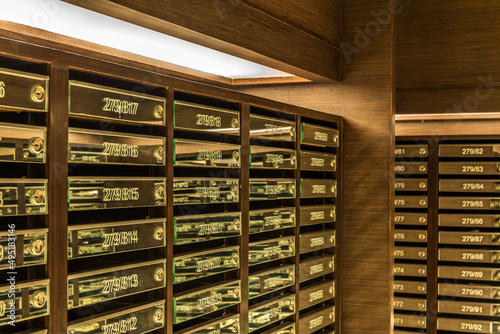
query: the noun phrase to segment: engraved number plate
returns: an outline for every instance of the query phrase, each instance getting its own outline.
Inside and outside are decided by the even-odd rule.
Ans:
[[[69,211],[116,208],[157,206],[162,206],[166,205],[165,186],[165,178],[115,177],[106,178],[88,177],[69,177]]]
[[[174,217],[174,231],[175,235],[174,240],[175,245],[187,244],[210,240],[233,237],[241,235],[241,213],[228,213],[226,214],[218,214],[196,215],[188,216],[186,215]]]
[[[425,282],[415,282],[411,281],[395,280],[393,285],[395,294],[396,293],[415,294],[421,294],[425,295],[427,288],[427,286]]]
[[[415,315],[401,314],[395,314],[394,317],[394,325],[395,327],[416,328],[426,328],[426,317],[424,316]]]
[[[337,197],[337,180],[306,179],[301,179],[300,192],[300,197],[303,198],[331,197]]]
[[[496,182],[493,180],[471,179],[465,180],[439,179],[439,191],[446,192],[451,192],[474,193],[496,193],[500,192],[500,182]]]
[[[496,157],[500,156],[500,144],[440,144],[439,147],[439,157],[458,157],[469,158]]]
[[[196,141],[180,139],[174,139],[174,166],[180,166],[203,167],[222,167],[239,168],[241,159],[240,146],[213,142]]]
[[[393,305],[395,310],[399,310],[414,311],[423,312],[427,310],[427,303],[426,299],[420,298],[410,298],[395,296],[394,298]]]
[[[300,252],[301,254],[327,248],[335,247],[335,230],[324,230],[324,231],[304,233],[305,234],[300,234],[299,238],[300,242]]]
[[[500,245],[500,234],[490,233],[466,232],[454,232],[440,231],[439,234],[439,243],[442,244],[468,245]]]
[[[438,226],[453,226],[457,227],[461,226],[470,227],[500,227],[500,216],[494,215],[477,214],[439,214],[438,219]]]
[[[250,148],[250,168],[288,169],[297,169],[297,160],[296,156],[297,154],[296,150],[283,149],[279,148],[271,147],[255,146],[251,145]]]
[[[472,298],[477,299],[491,299],[500,300],[500,287],[493,286],[493,287],[482,285],[464,284],[438,283],[438,295],[452,297]]]
[[[470,210],[500,210],[500,197],[493,198],[481,197],[459,197],[443,196],[439,196],[439,209],[447,209]]]
[[[479,320],[473,319],[465,319],[449,318],[439,317],[437,320],[437,329],[442,330],[455,331],[469,333],[475,333],[496,334],[500,333],[500,322],[486,321]]]
[[[335,222],[336,218],[335,205],[321,205],[319,206],[300,206],[300,225],[302,226],[318,224],[322,223]]]
[[[396,162],[395,167],[395,173],[399,175],[411,175],[416,174],[420,175],[427,174],[428,169],[427,166],[427,162],[414,161],[412,162]]]
[[[239,116],[239,112],[235,111],[180,101],[174,101],[174,128],[179,129],[183,129],[222,134],[239,135],[240,131]]]
[[[325,154],[313,152],[307,152],[301,151],[300,154],[300,170],[323,171],[327,171],[334,172],[336,171],[337,163],[336,155],[330,154]]]
[[[394,241],[399,242],[414,242],[423,243],[427,242],[427,231],[425,230],[405,230],[399,229],[394,231],[394,236],[393,234]]]
[[[69,82],[70,96],[70,102],[69,111],[70,115],[76,115],[82,117],[89,117],[141,124],[154,125],[165,125],[166,98],[154,96],[87,83],[72,80]]]
[[[212,312],[226,308],[233,305],[239,304],[241,300],[241,290],[240,281],[228,283],[186,293],[180,293],[174,296],[174,324],[178,324],[194,318],[196,318]],[[230,329],[236,329],[234,327]]]
[[[427,208],[428,204],[428,201],[427,196],[395,196],[394,201],[394,206],[397,208]]]
[[[335,294],[335,281],[328,281],[319,284],[315,284],[311,287],[300,289],[299,296],[300,310],[304,309],[317,304],[322,303],[330,299],[334,298]]]
[[[25,111],[33,111],[48,112],[48,95],[49,79],[48,77],[29,73],[6,69],[0,69],[0,109],[6,110]]]
[[[420,158],[427,157],[428,155],[428,145],[424,144],[410,145],[401,145],[397,144],[395,148],[395,156],[398,157],[405,157]]]
[[[174,178],[174,182],[173,186],[174,190],[174,205],[206,204],[219,203],[239,203],[239,179],[200,178]]]
[[[475,249],[466,249],[444,248],[440,248],[438,254],[438,259],[441,261],[468,262],[483,263],[500,263],[500,252],[496,251]]]
[[[295,126],[295,122],[286,120],[268,117],[257,115],[250,115],[250,138],[260,138],[273,140],[288,141],[295,141],[296,131]]]
[[[335,306],[329,306],[318,311],[316,310],[312,311],[301,316],[299,322],[299,333],[309,334],[318,330],[334,323],[335,321]]]
[[[396,212],[394,216],[393,215],[393,220],[394,224],[407,225],[427,225],[427,214],[425,213],[420,213],[400,212]]]
[[[48,229],[38,229],[36,230],[17,230],[10,234],[10,232],[0,232],[0,270],[5,270],[9,269],[12,271],[19,267],[38,265],[46,263],[47,251],[47,235]],[[15,257],[9,259],[9,255],[14,256]]]
[[[147,165],[151,166],[160,165],[165,165],[165,139],[160,137],[146,136],[139,136],[127,134],[69,128],[68,161],[72,163],[114,164],[137,165]]]
[[[438,312],[442,313],[457,314],[465,315],[482,316],[500,316],[500,304],[486,303],[482,302],[460,301],[442,300],[438,300]]]
[[[295,314],[295,295],[291,295],[271,302],[266,302],[262,304],[257,305],[253,307],[249,310],[249,332],[252,332],[266,326],[292,315]]]
[[[439,162],[439,174],[460,175],[500,175],[500,163],[494,162],[481,162],[472,161],[468,162]]]
[[[491,281],[500,281],[500,269],[477,267],[465,267],[443,266],[438,266],[438,278],[457,279],[468,280]]]
[[[43,215],[48,213],[47,200],[46,201],[47,191],[47,179],[0,179],[0,216],[33,215]]]
[[[414,277],[425,277],[427,274],[427,267],[426,265],[416,264],[409,264],[395,263],[393,267],[393,272],[395,276]]]
[[[224,317],[218,318],[217,320],[202,324],[194,329],[190,329],[178,331],[174,332],[177,334],[208,334],[212,333],[223,334],[240,334],[240,315],[231,315]]]
[[[296,193],[295,179],[250,179],[250,200],[263,200],[286,199],[295,199]]]
[[[305,123],[301,123],[301,142],[305,144],[322,146],[339,147],[339,131],[335,129],[323,127]]]
[[[393,252],[394,258],[400,259],[415,260],[426,260],[427,258],[427,248],[425,247],[410,247],[394,246]]]
[[[275,260],[280,259],[291,257],[295,255],[295,237],[283,237],[283,238],[254,242],[249,244],[249,265],[259,264]]]
[[[21,126],[4,123],[0,123],[0,161],[14,162],[39,163],[45,163],[46,159],[46,127],[30,126],[25,125]]]
[[[295,212],[295,208],[281,208],[279,209],[272,210],[251,211],[249,215],[250,222],[249,225],[250,234],[263,232],[273,230],[294,227],[296,224]]]
[[[91,257],[108,254],[132,251],[142,249],[148,249],[158,247],[162,247],[166,245],[165,237],[166,225],[165,219],[150,219],[146,220],[130,221],[79,225],[72,225],[68,227],[68,259]]]
[[[87,334],[91,333],[102,334],[125,333],[129,334],[140,334],[149,333],[157,329],[163,328],[165,323],[165,300],[146,304],[140,306],[123,308],[116,312],[108,314],[104,316],[97,316],[93,315],[88,317],[71,322],[68,325],[67,334]]]
[[[68,309],[89,305],[106,301],[125,296],[160,288],[165,287],[165,260],[151,261],[84,272],[68,275]]]
[[[423,191],[427,191],[427,179],[423,179],[403,178],[397,178],[399,179],[395,179],[394,186],[396,191],[415,191],[419,192]]]
[[[240,263],[238,247],[228,247],[224,248],[219,248],[215,250],[198,252],[180,256],[176,256],[173,260],[174,272],[174,283],[180,283],[228,271],[239,268]]]
[[[270,292],[294,285],[295,281],[295,268],[292,264],[292,266],[288,266],[282,267],[253,274],[249,278],[249,299],[260,296]]]
[[[23,283],[19,282],[13,282],[6,280],[7,285],[0,286],[0,310],[1,314],[0,321],[0,326],[11,324],[17,325],[18,322],[38,317],[49,315],[49,280],[32,281]],[[10,282],[15,286],[12,292]],[[12,309],[14,313],[10,313]]]
[[[301,261],[299,265],[299,279],[300,283],[317,277],[333,273],[335,268],[334,257],[328,255],[326,256],[317,257],[311,260]]]

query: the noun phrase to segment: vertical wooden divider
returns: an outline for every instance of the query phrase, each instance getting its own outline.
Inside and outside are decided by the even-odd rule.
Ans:
[[[249,167],[250,123],[250,105],[246,103],[241,104],[240,125],[241,162],[240,177],[240,209],[242,213],[241,234],[239,238],[240,250],[240,266],[241,292],[240,315],[240,333],[248,333],[248,328],[249,290],[248,286],[249,266],[249,176]]]
[[[429,205],[428,212],[428,223],[427,234],[428,232],[427,245],[428,249],[427,272],[427,334],[437,334],[437,300],[438,294],[437,287],[438,273],[437,275],[438,265],[438,191],[439,176],[438,168],[439,164],[438,147],[438,140],[429,140],[428,143],[428,201]]]
[[[338,119],[338,129],[340,133],[339,137],[340,143],[336,153],[337,165],[336,175],[337,185],[337,196],[335,200],[335,209],[336,219],[334,224],[335,228],[335,246],[334,250],[335,254],[334,274],[335,284],[335,298],[334,296],[335,304],[335,333],[341,334],[341,321],[342,305],[341,303],[342,299],[341,286],[342,254],[342,225],[343,220],[342,213],[343,183],[343,179],[342,175],[343,169],[343,149],[342,151],[343,143],[343,119]]]
[[[173,145],[174,139],[174,90],[170,88],[167,88],[166,118],[166,170],[166,186],[167,190],[166,195],[167,206],[166,213],[167,228],[166,261],[166,282],[165,305],[165,310],[166,314],[165,321],[164,333],[169,334],[173,333],[173,315],[175,310],[173,308],[173,256],[174,234],[173,190],[174,162],[174,149]]]
[[[48,208],[48,260],[47,269],[50,282],[50,291],[49,295],[50,315],[48,323],[48,332],[52,334],[59,334],[66,333],[67,329],[67,233],[68,218],[67,211],[68,165],[68,94],[69,70],[68,66],[54,62],[50,67],[49,106],[47,137],[47,148]]]
[[[297,150],[296,159],[296,163],[297,169],[295,170],[296,186],[296,198],[295,202],[296,216],[296,225],[294,229],[295,241],[295,257],[294,261],[295,267],[295,286],[294,286],[296,302],[295,303],[296,308],[296,312],[294,316],[294,320],[296,325],[296,331],[298,331],[299,324],[300,302],[300,253],[300,185],[300,179],[301,175],[300,170],[300,158],[301,144],[300,137],[301,131],[300,127],[301,121],[301,116],[296,114],[296,152]]]

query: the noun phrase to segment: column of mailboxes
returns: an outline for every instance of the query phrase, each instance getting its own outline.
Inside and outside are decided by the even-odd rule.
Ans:
[[[176,92],[174,104],[174,178],[173,182],[174,230],[173,286],[174,290],[173,313],[173,331],[177,333],[240,333],[240,318],[237,307],[241,301],[241,282],[238,275],[240,264],[240,247],[238,239],[242,232],[242,217],[240,205],[240,184],[239,177],[241,165],[240,128],[239,103],[231,103],[184,93]]]
[[[165,92],[160,89],[113,81],[106,78],[92,77],[70,71],[69,94],[68,162],[69,177],[68,184],[68,265],[67,288],[68,334],[99,333],[149,332],[164,326],[165,308],[164,294],[166,262],[164,253],[166,224],[165,167]],[[136,93],[135,91],[151,92],[151,94]],[[87,81],[77,81],[84,77]]]
[[[500,205],[498,194],[500,190],[500,145],[497,137],[487,141],[473,141],[469,140],[457,141],[449,140],[439,146],[439,199],[438,238],[439,242],[438,265],[438,312],[437,327],[439,333],[450,331],[466,333],[500,333],[500,302],[500,283],[500,216],[498,212]]]
[[[45,167],[46,159],[46,118],[48,107],[48,77],[36,74],[19,72],[7,69],[0,69],[0,174],[0,278],[0,332],[4,333],[13,328],[21,331],[28,328],[28,321],[36,328],[44,328],[44,321],[49,312],[49,281],[46,277],[47,239],[46,217],[47,211],[47,184]],[[47,334],[46,329],[32,332],[38,334]]]
[[[339,144],[339,133],[337,129],[312,124],[313,120],[302,117],[300,125],[300,209],[300,221],[299,250],[300,254],[298,307],[300,312],[299,317],[298,332],[302,334],[319,333],[329,334],[334,333],[335,315],[335,253],[336,237],[335,230],[337,194],[337,156]]]
[[[395,334],[401,334],[416,333],[405,331],[409,329],[426,330],[427,292],[426,278],[427,274],[427,237],[428,215],[428,143],[402,142],[397,142],[395,150],[395,194],[394,205],[396,211],[394,215],[394,252],[394,320]]]

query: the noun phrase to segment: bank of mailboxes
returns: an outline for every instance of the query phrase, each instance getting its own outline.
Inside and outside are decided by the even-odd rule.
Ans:
[[[394,235],[394,272],[396,279],[394,286],[395,295],[394,300],[395,319],[394,326],[403,333],[405,329],[426,328],[426,320],[431,318],[436,327],[427,327],[427,333],[500,333],[500,324],[498,320],[500,307],[497,302],[499,297],[500,261],[499,199],[497,195],[499,191],[500,149],[499,139],[494,137],[482,138],[452,137],[440,142],[431,139],[399,142],[396,147],[396,161]],[[404,152],[411,152],[411,162],[402,163]],[[435,292],[438,298],[426,294],[430,287]],[[438,251],[431,254],[427,252],[427,246]],[[433,189],[431,194],[427,193],[427,189]],[[428,151],[429,155],[418,153]],[[429,277],[431,266],[433,275]],[[426,183],[432,179],[434,184]]]
[[[241,147],[241,120],[238,108],[220,107],[215,103],[204,104],[184,94],[172,101],[174,140],[166,143],[167,100],[159,94],[144,94],[100,84],[70,79],[69,86],[68,168],[67,209],[68,213],[67,246],[57,248],[67,253],[68,265],[67,284],[68,334],[99,333],[144,333],[170,326],[178,333],[295,333],[332,332],[335,321],[335,223],[339,209],[336,205],[339,131],[333,127],[315,125],[314,118],[297,122],[297,117],[251,107],[248,147]],[[43,274],[47,261],[49,230],[44,220],[48,212],[48,183],[43,165],[48,161],[46,123],[45,126],[10,122],[0,123],[0,162],[12,170],[0,179],[0,216],[6,227],[0,234],[0,271],[8,275],[21,272],[12,284],[0,285],[0,330],[13,321],[36,333],[48,333],[43,328],[43,317],[50,314],[50,278]],[[0,108],[7,112],[48,113],[48,77],[2,69],[0,73]],[[248,328],[242,329],[238,306],[242,301],[242,291],[248,289]],[[242,248],[248,250],[248,286],[242,286],[240,274]],[[247,181],[249,213],[242,212],[241,188]],[[170,190],[166,176],[168,152],[172,152],[173,176]],[[170,230],[173,234],[173,257],[167,259],[164,252]],[[249,163],[250,178],[244,181],[239,177],[243,159]],[[166,284],[173,284],[174,300],[165,301]],[[244,232],[251,241],[245,245],[237,242]],[[174,210],[173,221],[167,221],[167,210]],[[105,311],[86,316],[88,308]],[[172,315],[173,323],[166,324],[167,312]],[[27,327],[26,320],[42,318]],[[39,165],[37,172],[23,165]]]

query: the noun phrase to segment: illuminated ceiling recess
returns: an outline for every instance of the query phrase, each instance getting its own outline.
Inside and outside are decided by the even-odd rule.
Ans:
[[[0,20],[16,23],[112,48],[207,73],[232,79],[269,78],[293,77],[293,75],[198,45],[123,21],[56,0],[15,0],[11,1],[2,1],[0,13]]]

